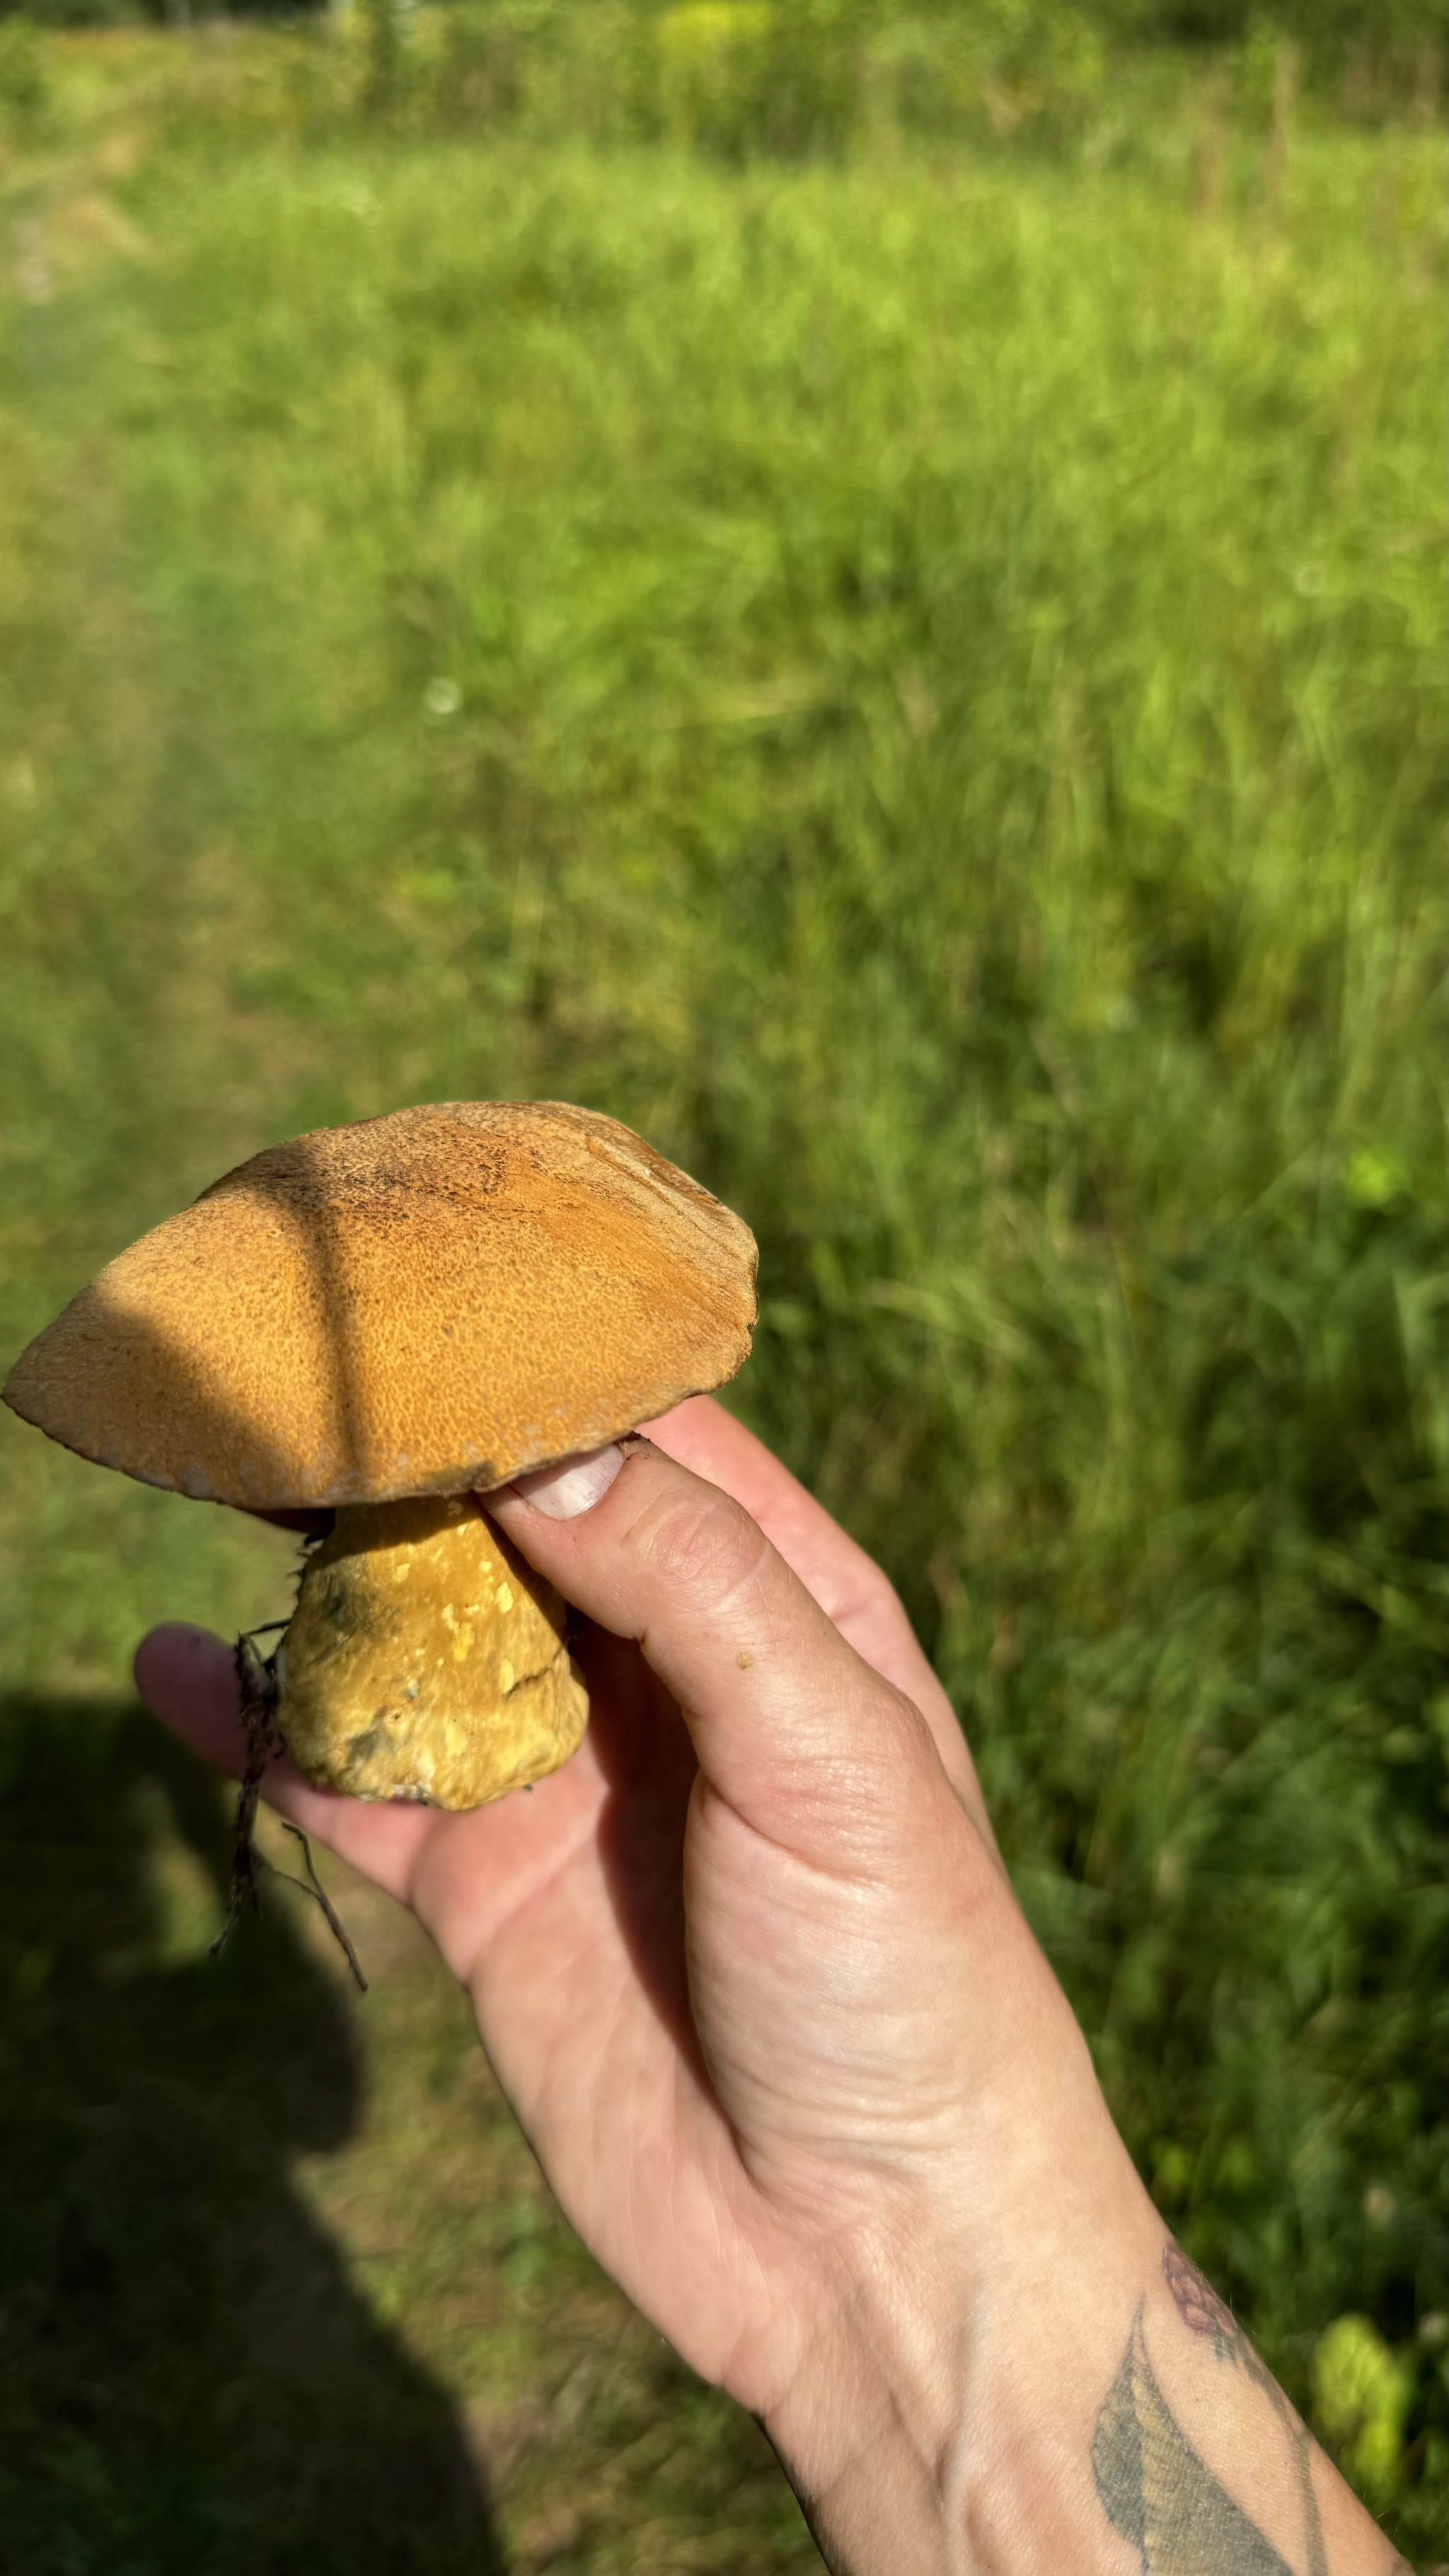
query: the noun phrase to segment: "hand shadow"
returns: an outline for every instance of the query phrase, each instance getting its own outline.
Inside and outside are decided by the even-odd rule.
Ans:
[[[0,2568],[6,2576],[449,2576],[502,2576],[504,2556],[448,2398],[369,2315],[348,2284],[337,2253],[290,2185],[291,2159],[343,2143],[356,2116],[359,2077],[343,2003],[274,1908],[220,1964],[188,1953],[168,1962],[152,1852],[165,1821],[224,1892],[231,1853],[214,1783],[133,1709],[37,1696],[0,1699]]]

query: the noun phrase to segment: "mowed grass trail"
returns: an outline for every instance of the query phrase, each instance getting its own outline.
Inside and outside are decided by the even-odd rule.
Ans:
[[[1446,2468],[1440,1985],[1442,1811],[1443,147],[1425,134],[1304,130],[1275,202],[1250,175],[1203,216],[1171,154],[1125,167],[960,157],[729,172],[670,154],[339,137],[316,148],[139,102],[71,151],[14,160],[0,317],[0,1323],[7,1357],[109,1253],[267,1139],[427,1097],[559,1093],[623,1116],[742,1210],[761,1239],[763,1326],[734,1401],[891,1570],[971,1729],[1021,1893],[1086,2022],[1114,2107],[1162,2206],[1416,2562],[1439,2550]],[[200,1960],[216,1906],[212,1809],[123,1709],[129,1644],[157,1614],[251,1622],[286,1604],[281,1542],[73,1462],[6,1417],[0,1519],[13,1896],[0,1900],[19,2195],[0,2225],[9,2292],[0,2403],[28,2572],[355,2568],[359,2513],[401,2569],[499,2562],[594,2571],[808,2565],[811,2544],[753,2431],[687,2382],[569,2245],[427,1964],[353,1891],[381,1982],[354,2012],[302,1928]],[[378,2427],[407,2419],[423,2521]],[[263,2287],[217,2317],[239,2238]],[[178,2209],[194,2250],[172,2278],[156,2254]]]

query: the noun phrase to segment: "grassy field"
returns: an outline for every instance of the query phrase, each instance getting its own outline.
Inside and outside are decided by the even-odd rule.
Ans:
[[[1110,100],[1065,139],[903,137],[869,121],[843,158],[794,165],[327,114],[302,40],[118,36],[13,44],[0,65],[0,1348],[7,1358],[109,1253],[267,1139],[424,1098],[561,1093],[627,1118],[741,1209],[761,1239],[763,1324],[738,1405],[892,1571],[970,1729],[1021,1893],[1084,2018],[1118,2117],[1157,2199],[1417,2565],[1440,2559],[1447,2473],[1443,1952],[1443,144],[1423,126],[1235,121],[1212,74],[1125,126]],[[128,1649],[157,1614],[249,1624],[286,1597],[283,1541],[80,1465],[5,1417],[0,1484],[0,2565],[33,2576],[240,2576],[243,2570],[776,2571],[817,2562],[757,2432],[678,2368],[573,2245],[410,1927],[356,1888],[343,1901],[376,1986],[355,2006],[288,1898],[215,1969],[219,1805],[128,1702]]]

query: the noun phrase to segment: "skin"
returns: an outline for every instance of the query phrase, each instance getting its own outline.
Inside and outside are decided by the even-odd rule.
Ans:
[[[310,1789],[283,1763],[267,1779],[269,1801],[413,1908],[470,1994],[484,2044],[558,2199],[599,2260],[690,2363],[762,2418],[838,2576],[1152,2569],[1227,2576],[1258,2568],[1340,2576],[1401,2565],[1307,2435],[1227,2313],[1171,2244],[1110,2122],[1081,2034],[1011,1894],[958,1723],[885,1578],[756,1441],[707,1399],[694,1399],[632,1443],[604,1498],[570,1519],[549,1518],[538,1478],[487,1503],[514,1545],[588,1616],[581,1652],[595,1713],[582,1751],[531,1792],[466,1815],[356,1803]],[[156,1630],[137,1657],[141,1690],[166,1723],[225,1769],[242,1767],[230,1650],[199,1631]]]

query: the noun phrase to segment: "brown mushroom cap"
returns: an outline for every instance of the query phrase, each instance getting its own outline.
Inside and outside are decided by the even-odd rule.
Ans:
[[[741,1220],[617,1121],[561,1103],[486,1102],[421,1107],[306,1136],[259,1153],[115,1259],[21,1355],[2,1390],[12,1409],[76,1452],[157,1486],[254,1510],[333,1506],[489,1487],[571,1452],[596,1446],[733,1375],[747,1356],[755,1313],[755,1244]]]

